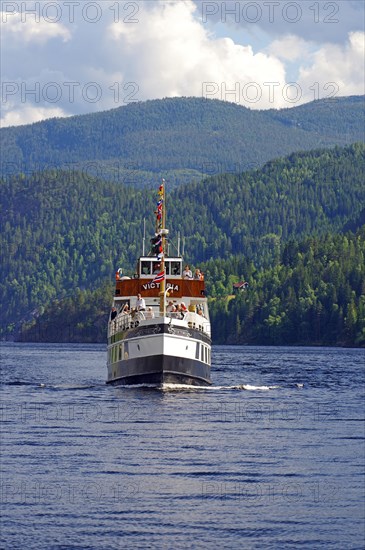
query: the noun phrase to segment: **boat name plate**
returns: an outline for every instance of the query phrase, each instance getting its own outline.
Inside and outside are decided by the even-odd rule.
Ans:
[[[150,283],[143,284],[142,287],[143,290],[148,290],[156,288],[160,288],[160,283],[148,282]],[[167,283],[166,290],[175,291],[179,291],[179,286],[180,285],[176,284]]]

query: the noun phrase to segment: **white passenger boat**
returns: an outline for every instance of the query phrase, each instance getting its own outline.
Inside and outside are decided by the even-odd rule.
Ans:
[[[149,255],[142,255],[138,260],[137,273],[132,277],[116,275],[116,286],[108,328],[107,384],[130,385],[142,384],[162,386],[168,384],[210,385],[211,345],[211,329],[204,280],[191,277],[183,268],[183,260],[179,253],[175,256],[169,256],[168,231],[165,226],[166,215],[165,200],[165,184],[164,179],[159,188],[156,212],[156,227],[155,236],[151,239],[152,247]]]

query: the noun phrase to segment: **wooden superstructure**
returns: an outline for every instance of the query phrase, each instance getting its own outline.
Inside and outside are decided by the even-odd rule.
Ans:
[[[154,276],[154,267],[157,263],[155,259],[148,256],[144,256],[139,259],[138,267],[138,271],[133,278],[125,277],[116,281],[115,296],[116,299],[125,297],[134,296],[140,293],[143,298],[152,297],[159,297],[161,292],[162,284],[153,282]],[[166,273],[165,289],[173,298],[192,297],[197,298],[205,296],[205,285],[204,280],[182,279],[182,258],[176,257],[166,257],[164,262]]]

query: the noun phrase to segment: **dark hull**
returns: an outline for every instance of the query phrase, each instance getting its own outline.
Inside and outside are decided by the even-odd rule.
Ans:
[[[106,382],[114,385],[137,385],[142,384],[147,385],[180,384],[200,386],[206,386],[211,385],[210,374],[210,367],[206,364],[196,360],[178,357],[159,355],[137,359],[132,359],[122,362],[122,367],[119,375],[112,379]]]

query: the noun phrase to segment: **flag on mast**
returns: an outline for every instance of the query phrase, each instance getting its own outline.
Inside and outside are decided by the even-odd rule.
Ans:
[[[152,282],[160,282],[165,279],[165,270],[162,270],[162,271],[158,273],[155,277]]]

